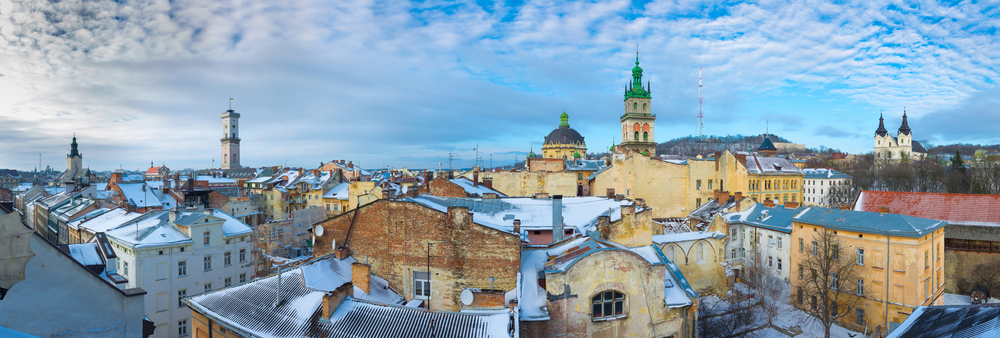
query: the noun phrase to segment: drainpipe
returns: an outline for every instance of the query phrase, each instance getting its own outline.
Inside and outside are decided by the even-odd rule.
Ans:
[[[885,330],[887,336],[889,331],[888,310],[888,299],[889,285],[890,255],[889,249],[891,237],[887,235],[886,265],[886,278],[885,285],[886,289],[885,296]]]
[[[560,241],[563,239],[563,235],[562,202],[563,195],[554,195],[552,198],[552,225],[553,229],[552,238],[552,242],[555,243]]]

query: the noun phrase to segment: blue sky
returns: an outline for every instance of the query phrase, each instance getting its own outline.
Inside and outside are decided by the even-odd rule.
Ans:
[[[96,170],[148,168],[150,160],[174,168],[207,168],[220,159],[221,114],[234,96],[234,108],[241,114],[242,162],[248,166],[283,165],[311,167],[333,159],[350,159],[366,167],[436,167],[455,152],[455,166],[471,166],[477,143],[482,157],[506,164],[540,145],[564,109],[593,152],[606,149],[618,133],[623,93],[638,45],[645,79],[651,82],[658,142],[695,133],[698,68],[703,67],[706,134],[761,134],[769,120],[771,132],[811,147],[827,146],[855,153],[870,152],[880,110],[885,112],[887,128],[895,133],[905,106],[915,138],[935,144],[964,143],[1000,144],[1000,92],[996,84],[1000,67],[1000,4],[996,1],[959,2],[861,1],[732,2],[696,1],[380,1],[266,0],[26,1],[0,0],[0,159],[0,166],[31,170],[39,161],[62,170],[73,132],[78,136],[85,164]]]

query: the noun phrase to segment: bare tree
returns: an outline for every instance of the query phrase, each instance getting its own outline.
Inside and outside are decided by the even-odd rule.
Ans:
[[[759,312],[763,320],[766,320],[768,326],[773,325],[774,319],[778,317],[780,309],[778,298],[782,298],[781,292],[788,287],[775,272],[773,260],[765,263],[762,257],[755,257],[746,261],[743,266],[745,273],[745,280],[753,291],[757,300],[756,307],[759,307]]]
[[[977,161],[972,164],[968,171],[969,178],[971,182],[971,186],[972,193],[987,194],[1000,194],[1000,163],[987,161]]]
[[[852,184],[851,180],[847,180],[844,184],[833,186],[828,189],[828,196],[826,201],[822,201],[826,207],[835,208],[842,205],[852,205],[857,197],[858,192],[857,192]]]
[[[831,231],[824,230],[823,232],[817,232],[813,239],[809,254],[804,256],[800,263],[801,274],[803,278],[797,279],[793,303],[816,319],[824,326],[826,338],[830,338],[830,327],[844,317],[852,313],[852,309],[865,307],[864,296],[865,292],[856,253],[845,251],[845,247],[838,236]]]

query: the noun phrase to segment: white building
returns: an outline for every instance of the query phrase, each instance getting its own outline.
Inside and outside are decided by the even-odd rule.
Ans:
[[[911,130],[908,125],[906,113],[904,108],[903,118],[896,137],[890,135],[884,125],[884,118],[880,115],[879,126],[875,132],[874,141],[874,155],[876,160],[883,161],[896,161],[917,160],[926,157],[926,151],[921,144],[917,141],[912,140]]]
[[[760,262],[760,266],[778,280],[781,284],[773,286],[775,290],[780,290],[779,299],[787,303],[790,298],[790,274],[791,270],[789,266],[791,250],[797,249],[799,243],[791,243],[792,220],[794,216],[806,209],[801,207],[793,209],[787,208],[781,205],[769,207],[759,203],[745,211],[727,214],[723,217],[729,223],[730,235],[730,241],[726,244],[727,260],[733,266],[735,277],[739,279],[744,278],[748,267],[752,267],[754,258]]]
[[[251,227],[223,211],[213,209],[189,208],[181,211],[155,210],[110,230],[106,233],[119,258],[117,271],[129,280],[128,287],[133,288],[140,287],[148,292],[145,303],[145,313],[157,326],[155,336],[159,338],[192,336],[190,309],[182,303],[182,299],[248,281],[253,278],[254,266],[251,257],[252,250]]]
[[[831,188],[840,188],[845,186],[849,187],[852,177],[832,169],[826,168],[821,168],[817,169],[803,169],[804,176],[803,191],[803,204],[807,205],[825,207],[829,208],[838,206],[831,205],[830,198]]]

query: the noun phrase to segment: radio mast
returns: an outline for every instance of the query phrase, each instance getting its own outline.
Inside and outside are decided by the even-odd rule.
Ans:
[[[699,67],[699,100],[698,104],[697,125],[697,136],[700,138],[704,136],[703,133],[704,124],[703,123],[703,118],[702,95],[702,70],[700,65]]]

